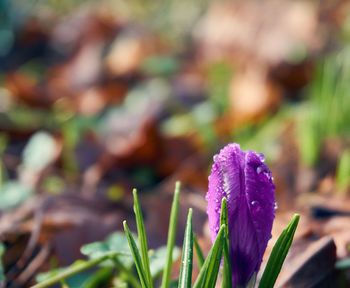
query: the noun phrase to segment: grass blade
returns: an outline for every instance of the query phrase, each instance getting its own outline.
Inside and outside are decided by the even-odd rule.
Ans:
[[[175,243],[176,230],[177,224],[178,215],[179,203],[179,199],[181,184],[178,180],[175,185],[175,189],[174,196],[172,204],[170,219],[168,234],[167,245],[167,251],[166,262],[163,273],[162,282],[161,288],[168,288],[170,284],[170,277],[172,262],[172,256]]]
[[[223,272],[222,287],[225,288],[232,288],[232,275],[230,258],[229,253],[228,223],[227,206],[226,198],[222,199],[221,207],[220,222],[220,226],[225,225],[225,232],[224,230],[225,237],[223,251],[224,264],[223,265]]]
[[[193,287],[194,288],[210,288],[215,287],[215,285],[218,274],[221,261],[223,248],[224,244],[225,235],[224,233],[226,228],[225,225],[222,225],[215,241],[208,255]]]
[[[194,243],[194,247],[197,260],[197,261],[199,268],[200,269],[201,269],[204,263],[204,258],[203,253],[199,245],[197,238],[194,233],[194,239],[193,237]]]
[[[292,219],[288,225],[281,234],[273,248],[265,269],[259,284],[259,288],[272,288],[274,285],[282,266],[290,247],[292,243],[293,238],[301,215],[295,214]]]
[[[148,288],[153,288],[153,284],[150,269],[147,240],[145,230],[143,218],[141,208],[138,199],[137,194],[137,190],[135,189],[133,190],[134,204],[134,211],[136,218],[136,220],[140,249],[142,266],[145,272],[146,277],[147,285]]]
[[[140,254],[135,241],[126,223],[126,221],[124,221],[123,224],[126,236],[128,240],[130,248],[131,251],[134,259],[138,274],[140,279],[141,285],[144,288],[149,288],[147,285],[147,277],[145,272],[143,268],[141,259]]]
[[[183,246],[182,259],[178,288],[190,288],[191,286],[192,275],[193,253],[193,241],[192,218],[192,210],[190,207],[188,215],[186,226]]]

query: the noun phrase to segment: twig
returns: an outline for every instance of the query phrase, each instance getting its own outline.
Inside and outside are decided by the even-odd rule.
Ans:
[[[40,267],[50,254],[51,246],[50,244],[46,244],[37,255],[30,263],[26,268],[18,277],[18,282],[23,283],[27,282],[34,274]]]

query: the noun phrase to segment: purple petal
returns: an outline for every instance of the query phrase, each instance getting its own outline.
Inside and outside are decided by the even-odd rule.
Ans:
[[[233,282],[234,286],[247,284],[253,273],[259,270],[262,260],[271,232],[275,210],[275,186],[269,169],[264,162],[264,155],[253,151],[249,151],[243,152],[238,144],[233,143],[228,145],[221,150],[220,153],[214,156],[214,163],[212,167],[212,173],[209,177],[209,187],[207,195],[208,205],[207,210],[212,241],[214,242],[220,226],[220,217],[221,201],[224,196],[227,200],[230,255],[231,261]]]

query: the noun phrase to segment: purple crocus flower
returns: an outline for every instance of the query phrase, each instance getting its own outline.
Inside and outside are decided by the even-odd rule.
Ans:
[[[252,151],[243,152],[240,148],[239,144],[234,143],[226,145],[213,159],[212,172],[209,178],[209,187],[207,195],[208,206],[207,210],[212,241],[214,242],[218,232],[220,224],[221,199],[225,196],[227,201],[228,219],[229,245],[232,272],[232,277],[233,287],[244,286],[248,283],[253,274],[259,270],[266,247],[271,235],[271,231],[275,212],[275,186],[269,169],[265,163],[265,159],[263,154]]]

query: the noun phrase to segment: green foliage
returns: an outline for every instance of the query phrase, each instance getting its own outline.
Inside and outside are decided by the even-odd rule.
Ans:
[[[339,270],[348,269],[350,268],[350,258],[348,258],[341,260],[336,262],[336,263],[335,267]]]
[[[226,112],[229,107],[229,84],[232,78],[233,74],[232,68],[225,62],[217,62],[210,65],[208,72],[208,92],[210,101],[213,103],[216,109],[219,114]]]
[[[293,240],[294,235],[299,221],[300,217],[297,213],[292,219],[288,225],[281,234],[273,248],[265,269],[259,284],[259,288],[270,288],[274,286],[275,282],[283,264]]]
[[[196,256],[198,267],[201,269],[204,263],[204,258],[203,253],[199,245],[197,238],[194,233],[194,239],[193,237],[194,243],[194,248]]]
[[[228,224],[228,220],[227,207],[226,198],[223,198],[222,201],[221,208],[220,221],[220,225],[225,225],[226,229],[224,230],[225,236],[224,246],[223,249],[224,261],[223,272],[222,287],[225,288],[232,288],[232,284],[231,265],[229,253],[229,241],[228,228],[227,230]]]
[[[180,274],[178,286],[180,288],[190,288],[191,286],[192,275],[193,257],[193,239],[192,216],[192,209],[190,209],[188,214],[185,232],[183,247],[182,258]]]
[[[44,178],[43,179],[41,185],[42,188],[46,193],[54,195],[57,195],[64,191],[66,184],[63,178],[62,178],[58,176],[48,176]]]
[[[2,258],[5,252],[5,246],[1,241],[0,244],[0,288],[3,285],[5,285],[5,281],[6,281],[4,273],[4,269],[2,263]]]
[[[167,267],[164,271],[162,287],[176,287],[177,282],[177,287],[191,287],[193,259],[193,245],[194,239],[192,224],[192,209],[190,209],[188,215],[184,239],[180,275],[179,280],[176,282],[170,282],[169,278],[171,265],[167,265]],[[224,244],[227,240],[226,225],[222,225],[215,242],[207,258],[204,262],[201,270],[196,282],[195,287],[214,287],[217,279],[223,251]],[[178,212],[179,198],[180,183],[177,181],[173,202],[170,220],[169,236],[167,250],[167,255],[172,254],[171,251],[173,248],[173,242],[175,238],[177,217]],[[144,287],[147,280],[145,270],[141,258],[139,250],[125,222],[124,223],[125,230],[137,269],[142,287]],[[143,225],[143,223],[139,213],[141,211],[138,202],[137,197],[135,197],[136,192],[134,192],[135,205],[135,209],[136,218],[140,217],[138,225]],[[197,242],[195,249],[199,251],[200,259],[204,256],[203,255]],[[139,227],[142,229],[138,229],[139,233],[144,233],[144,227]],[[227,209],[223,208],[224,212],[227,216]],[[167,257],[167,262],[172,258]],[[152,268],[152,260],[151,263],[151,270]]]
[[[350,185],[350,149],[346,149],[348,150],[344,151],[339,160],[337,170],[336,177],[336,181],[338,189],[342,190],[348,188]]]
[[[167,259],[168,249],[166,246],[163,246],[154,251],[150,251],[149,255],[150,259],[150,268],[151,274],[153,279],[158,277],[165,269],[165,267]],[[177,247],[173,247],[171,257],[171,264],[175,261],[179,259],[180,255],[180,249]]]
[[[177,223],[179,204],[179,198],[181,185],[180,182],[176,182],[175,187],[174,197],[173,199],[170,217],[170,221],[168,234],[167,245],[167,251],[166,262],[163,273],[162,283],[161,288],[165,288],[169,286],[170,278],[171,267],[173,260],[172,255],[175,244],[176,229]]]
[[[155,75],[170,75],[176,72],[179,68],[179,64],[176,58],[168,56],[163,56],[156,55],[148,57],[143,61],[141,68],[141,70],[147,73]]]
[[[54,284],[62,281],[76,274],[86,270],[95,266],[102,262],[114,257],[118,255],[118,253],[114,254],[104,255],[95,259],[87,261],[83,260],[78,260],[68,267],[55,269],[43,274],[39,274],[37,278],[38,283],[31,288],[39,288],[48,287]]]
[[[4,166],[3,161],[3,155],[5,150],[7,146],[8,140],[8,136],[7,138],[6,134],[1,134],[0,132],[0,188],[5,181],[6,181],[8,177],[7,172]]]
[[[141,252],[141,257],[142,265],[145,271],[146,275],[147,287],[153,288],[153,284],[150,269],[149,259],[148,252],[147,238],[146,237],[144,223],[141,208],[138,200],[137,193],[136,189],[133,190],[134,204],[134,210],[136,218],[137,227],[139,239],[140,248]]]
[[[113,268],[116,267],[119,272],[118,276],[115,278],[118,283],[123,283],[128,286],[129,285],[135,288],[140,287],[138,280],[135,276],[132,255],[130,251],[127,238],[123,232],[115,232],[107,237],[104,241],[87,244],[81,247],[81,254],[88,256],[89,261],[79,260],[67,267],[50,270],[48,273],[42,273],[37,276],[37,280],[42,286],[37,287],[47,287],[52,284],[60,282],[64,279],[67,279],[67,283],[69,287],[100,287],[101,283],[105,283],[109,281],[113,275]],[[160,275],[165,265],[167,251],[166,247],[161,247],[156,250],[149,252],[150,271],[153,279]],[[88,268],[97,265],[103,266],[92,274],[83,272]],[[172,255],[173,262],[179,258],[180,253],[178,248],[174,247]]]
[[[289,107],[285,107],[280,110],[275,116],[267,117],[258,123],[256,124],[248,124],[235,130],[233,137],[236,141],[240,143],[242,148],[246,150],[264,151],[265,156],[269,161],[273,161],[278,158],[281,149],[280,140],[281,134],[285,125],[285,121],[289,118],[294,117],[293,110]]]
[[[113,274],[113,268],[109,267],[104,267],[100,269],[92,275],[83,283],[82,287],[87,288],[96,288],[101,287],[107,284],[109,280]]]
[[[218,275],[220,265],[222,257],[222,252],[225,240],[225,234],[226,226],[222,225],[217,236],[213,246],[212,247],[207,258],[206,259],[202,268],[193,287],[194,288],[208,288],[215,287],[216,280]]]
[[[132,253],[135,263],[140,281],[143,288],[147,288],[149,284],[148,281],[146,273],[143,266],[139,250],[133,237],[126,223],[126,221],[123,222],[123,223],[126,236],[128,240],[130,249]]]
[[[323,61],[317,67],[314,79],[311,85],[310,94],[310,98],[300,118],[299,123],[300,149],[302,160],[308,165],[313,165],[317,162],[321,146],[325,138],[334,136],[343,137],[350,137],[350,131],[349,127],[350,119],[350,101],[348,101],[350,88],[350,65],[349,48],[335,55],[330,55]]]
[[[45,111],[40,109],[30,108],[18,106],[11,109],[5,113],[0,113],[0,127],[5,129],[10,127],[14,127],[23,131],[43,129],[51,129],[60,124],[55,118],[56,115],[52,115],[52,111]]]
[[[133,263],[127,239],[124,233],[120,232],[116,232],[111,234],[102,242],[95,242],[84,245],[81,248],[81,253],[86,256],[90,259],[95,259],[105,255],[109,255],[117,253],[122,253],[118,258],[123,264],[123,265],[129,269],[132,267]],[[112,261],[106,261],[103,265],[113,266]]]
[[[179,249],[174,245],[175,241],[179,203],[180,183],[177,181],[171,211],[167,246],[148,251],[146,235],[141,209],[137,196],[136,190],[134,190],[134,210],[136,217],[138,236],[133,236],[124,220],[124,227],[125,233],[116,232],[108,236],[104,241],[87,244],[81,247],[81,253],[86,256],[89,260],[78,260],[68,267],[55,269],[37,276],[38,283],[31,288],[44,288],[60,282],[63,287],[100,287],[113,282],[114,287],[135,288],[148,288],[152,287],[156,278],[162,274],[162,288],[171,288],[180,287],[191,288],[192,283],[193,249],[195,250],[200,271],[193,288],[210,288],[215,287],[222,259],[224,260],[222,287],[227,288],[232,287],[232,278],[229,253],[228,223],[226,198],[222,200],[220,222],[221,226],[215,241],[205,260],[201,249],[193,233],[192,220],[192,209],[189,210],[185,231],[183,246],[180,276],[177,280],[170,281],[170,274],[172,263],[178,259],[180,254]],[[299,220],[299,215],[295,215],[276,243],[273,249],[260,283],[259,288],[273,287],[289,249]],[[254,287],[257,274],[254,274],[247,287]],[[96,271],[92,274],[85,271],[94,267]],[[339,265],[339,270],[346,266],[348,262]],[[5,280],[0,274],[0,282]],[[0,245],[0,258],[3,251]],[[135,266],[139,280],[136,277]]]
[[[20,171],[25,170],[35,173],[38,173],[45,169],[53,160],[57,151],[55,139],[46,132],[36,132],[30,139],[23,151],[22,158],[22,162],[20,166]],[[17,181],[8,181],[3,183],[3,174],[2,162],[0,159],[0,210],[6,210],[14,208],[24,202],[32,196],[33,190],[31,186]],[[6,139],[0,138],[0,157],[6,147]]]
[[[17,181],[8,181],[0,187],[0,211],[3,210],[8,210],[13,208],[21,204],[25,201],[31,197],[33,192],[31,188]]]
[[[28,169],[40,172],[48,166],[48,165],[53,159],[57,151],[56,144],[54,138],[49,134],[45,132],[38,132],[32,136],[26,146],[23,152],[22,160],[22,164],[24,169]]]

